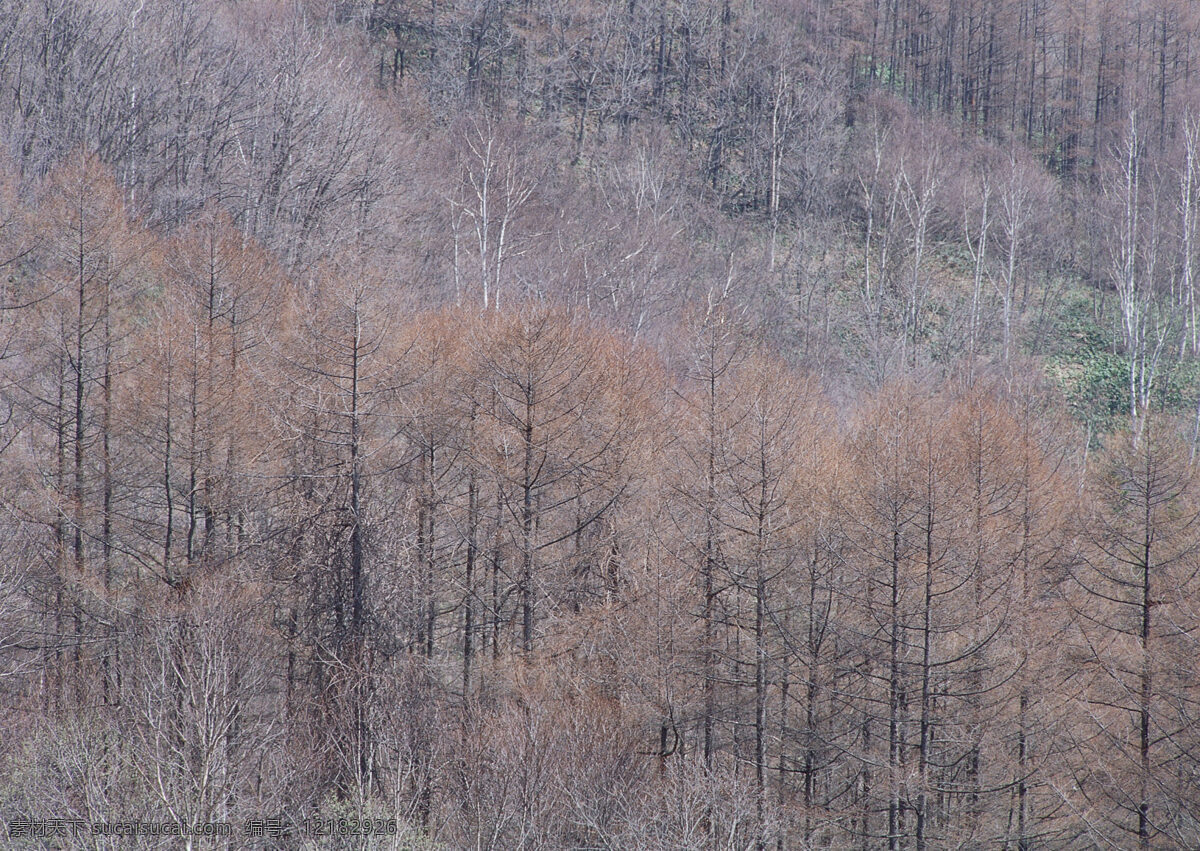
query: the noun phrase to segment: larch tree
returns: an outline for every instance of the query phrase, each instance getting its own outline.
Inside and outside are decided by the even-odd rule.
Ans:
[[[274,368],[281,371],[284,381],[274,383],[278,397],[275,441],[284,449],[277,474],[285,484],[283,508],[293,531],[280,558],[290,588],[286,628],[295,658],[289,665],[288,691],[300,701],[299,709],[313,713],[326,736],[328,771],[344,795],[367,796],[378,780],[378,756],[369,722],[372,695],[370,658],[385,636],[377,623],[375,591],[381,579],[380,567],[391,540],[377,532],[377,491],[396,444],[385,413],[404,381],[399,369],[405,354],[390,331],[394,321],[380,303],[380,288],[370,279],[348,279],[329,265],[317,270],[307,291],[294,294],[282,335],[274,343]]]
[[[720,470],[720,490],[730,495],[720,520],[727,545],[729,580],[738,598],[746,598],[745,612],[739,600],[730,616],[735,629],[748,635],[746,643],[736,642],[732,662],[735,691],[743,690],[742,679],[748,681],[748,714],[735,705],[733,723],[751,728],[751,741],[742,747],[735,736],[735,759],[753,766],[758,848],[785,838],[775,807],[784,793],[785,779],[781,768],[791,747],[786,727],[791,679],[790,660],[799,654],[797,634],[800,623],[808,620],[807,634],[821,630],[819,613],[792,605],[791,594],[805,591],[804,573],[817,555],[811,548],[818,529],[814,509],[803,510],[804,496],[819,491],[824,439],[829,422],[816,384],[794,373],[790,368],[759,355],[737,366],[729,377],[743,388],[726,413],[733,422],[725,463]],[[821,682],[806,677],[802,667],[798,680],[810,690],[797,703],[804,707],[806,724],[813,722],[819,703]],[[807,736],[805,804],[812,805],[815,729]],[[812,585],[806,589],[810,599],[822,591]],[[823,660],[809,658],[809,673]]]
[[[534,650],[544,605],[563,605],[563,571],[569,564],[568,552],[578,547],[582,536],[603,524],[625,491],[631,472],[624,461],[635,447],[640,428],[636,404],[642,380],[610,342],[561,311],[527,303],[507,313],[485,319],[472,337],[480,402],[480,436],[486,448],[489,473],[495,482],[505,551],[513,563],[508,579],[516,599],[518,645],[527,656]]]
[[[1076,607],[1089,679],[1083,701],[1088,722],[1077,734],[1092,743],[1080,768],[1079,795],[1097,814],[1095,832],[1102,841],[1134,843],[1141,849],[1167,844],[1185,846],[1196,842],[1195,807],[1182,766],[1195,761],[1195,680],[1191,665],[1183,662],[1194,650],[1198,629],[1193,601],[1199,578],[1200,539],[1197,535],[1200,512],[1194,497],[1194,471],[1186,448],[1167,419],[1155,418],[1146,423],[1136,444],[1127,436],[1117,437],[1089,481],[1092,511],[1088,518],[1088,549],[1075,577],[1081,593]]]
[[[46,439],[53,457],[52,516],[48,521],[54,537],[56,621],[70,600],[74,637],[72,654],[82,689],[83,608],[87,598],[101,599],[111,590],[115,572],[116,454],[116,385],[123,370],[130,330],[129,311],[145,287],[141,277],[154,262],[147,234],[127,217],[118,187],[96,158],[79,151],[49,177],[37,215],[46,222],[45,235],[27,267],[35,321],[28,358],[46,367],[25,389],[25,404],[47,430]]]

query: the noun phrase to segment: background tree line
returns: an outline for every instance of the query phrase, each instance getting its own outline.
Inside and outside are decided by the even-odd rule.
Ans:
[[[1196,206],[1200,125],[1188,108],[1192,19],[1183,5],[827,3],[350,3],[26,2],[0,2],[0,490],[0,750],[2,815],[206,822],[367,814],[399,820],[402,846],[487,847],[1188,847],[1200,843],[1197,803],[1197,441]]]

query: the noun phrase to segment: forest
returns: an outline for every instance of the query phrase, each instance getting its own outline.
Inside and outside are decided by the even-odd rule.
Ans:
[[[1188,849],[1200,844],[1200,6],[1172,0],[0,0],[0,844],[11,848],[506,849]]]

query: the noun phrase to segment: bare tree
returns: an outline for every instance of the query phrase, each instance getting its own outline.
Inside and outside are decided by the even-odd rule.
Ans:
[[[521,253],[523,242],[515,232],[522,210],[537,187],[537,178],[520,159],[512,142],[505,139],[499,127],[488,119],[464,129],[462,139],[464,147],[459,180],[450,197],[454,239],[454,262],[456,302],[461,304],[467,280],[473,278],[478,287],[478,296],[484,308],[499,308],[501,295],[508,278],[506,267],[512,256]],[[463,269],[468,263],[467,257],[473,270]]]
[[[1113,232],[1110,237],[1111,274],[1119,297],[1121,333],[1128,361],[1127,378],[1128,408],[1134,440],[1138,440],[1150,406],[1166,344],[1177,331],[1171,312],[1163,309],[1158,284],[1160,253],[1164,236],[1161,227],[1158,188],[1154,179],[1144,173],[1145,159],[1136,113],[1130,113],[1127,132],[1118,153],[1119,160],[1107,193],[1113,205]]]
[[[1096,735],[1092,766],[1083,764],[1081,793],[1098,809],[1094,835],[1116,842],[1136,842],[1141,849],[1162,841],[1184,845],[1195,841],[1195,809],[1173,765],[1195,760],[1191,699],[1194,686],[1188,667],[1178,667],[1175,660],[1194,649],[1198,627],[1191,598],[1197,579],[1196,509],[1188,454],[1167,420],[1144,422],[1139,441],[1120,438],[1092,478],[1094,515],[1089,516],[1090,545],[1085,562],[1074,575],[1083,593],[1077,608],[1091,682],[1083,698],[1090,727],[1080,730],[1080,736]]]

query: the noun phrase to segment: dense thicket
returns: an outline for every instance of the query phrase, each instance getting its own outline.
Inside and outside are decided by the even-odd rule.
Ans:
[[[1200,502],[1196,494],[1200,121],[1189,109],[1194,19],[1186,4],[714,2],[189,3],[178,0],[0,1],[0,532],[0,815],[10,828],[24,818],[233,824],[227,847],[297,847],[308,817],[395,819],[397,837],[307,837],[321,847],[682,848],[1198,847]],[[267,819],[287,836],[244,837],[248,820]]]

